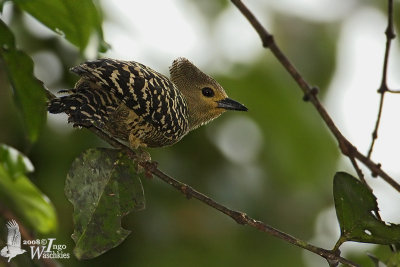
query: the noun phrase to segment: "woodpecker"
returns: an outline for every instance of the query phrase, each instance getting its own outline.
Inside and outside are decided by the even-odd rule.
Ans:
[[[65,112],[68,116],[68,121],[77,126],[94,126],[125,142],[133,149],[144,147],[161,147],[174,144],[189,132],[209,122],[228,110],[248,111],[245,106],[229,98],[221,85],[215,80],[198,69],[195,65],[185,58],[179,58],[175,60],[170,68],[170,79],[158,72],[138,62],[105,58],[92,61],[88,61],[69,70],[81,77],[72,89],[59,91],[68,95],[50,100],[47,110],[51,113],[60,113]]]

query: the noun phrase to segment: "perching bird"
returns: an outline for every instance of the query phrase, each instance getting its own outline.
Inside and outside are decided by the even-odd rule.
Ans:
[[[88,126],[92,125],[106,131],[112,136],[124,141],[128,141],[131,148],[146,147],[160,147],[174,144],[190,131],[213,120],[227,110],[248,111],[245,106],[229,98],[222,87],[212,78],[201,71],[187,59],[183,58],[176,59],[170,68],[170,80],[165,76],[142,64],[132,61],[123,61],[106,58],[87,62],[70,69],[81,77],[72,90],[62,91],[69,93],[69,95],[51,100],[48,107],[49,113],[58,113],[65,112],[74,126]]]
[[[8,263],[14,257],[20,254],[24,254],[27,250],[21,249],[21,236],[18,224],[14,221],[16,220],[11,220],[6,225],[8,229],[7,244],[0,252],[0,255],[4,257],[8,257]]]

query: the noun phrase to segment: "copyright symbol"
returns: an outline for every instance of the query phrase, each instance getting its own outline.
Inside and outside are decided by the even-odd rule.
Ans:
[[[41,239],[41,245],[46,245],[47,243],[47,239]]]

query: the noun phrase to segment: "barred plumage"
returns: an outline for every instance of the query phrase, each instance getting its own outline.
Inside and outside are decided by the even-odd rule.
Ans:
[[[180,58],[174,61],[170,69],[171,80],[165,76],[138,62],[115,60],[106,58],[84,63],[71,69],[71,71],[81,76],[74,89],[66,91],[69,95],[51,100],[48,109],[52,113],[66,112],[69,116],[69,122],[83,126],[93,125],[108,132],[113,136],[129,142],[131,147],[136,148],[141,146],[158,147],[174,144],[190,131],[222,114],[226,109],[247,110],[244,106],[228,98],[222,87],[213,79],[202,72],[186,59]]]

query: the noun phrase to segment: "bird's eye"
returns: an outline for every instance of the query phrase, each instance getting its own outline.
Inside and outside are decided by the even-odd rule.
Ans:
[[[202,94],[206,97],[212,97],[214,96],[214,92],[211,88],[207,87],[206,87],[202,89]]]

